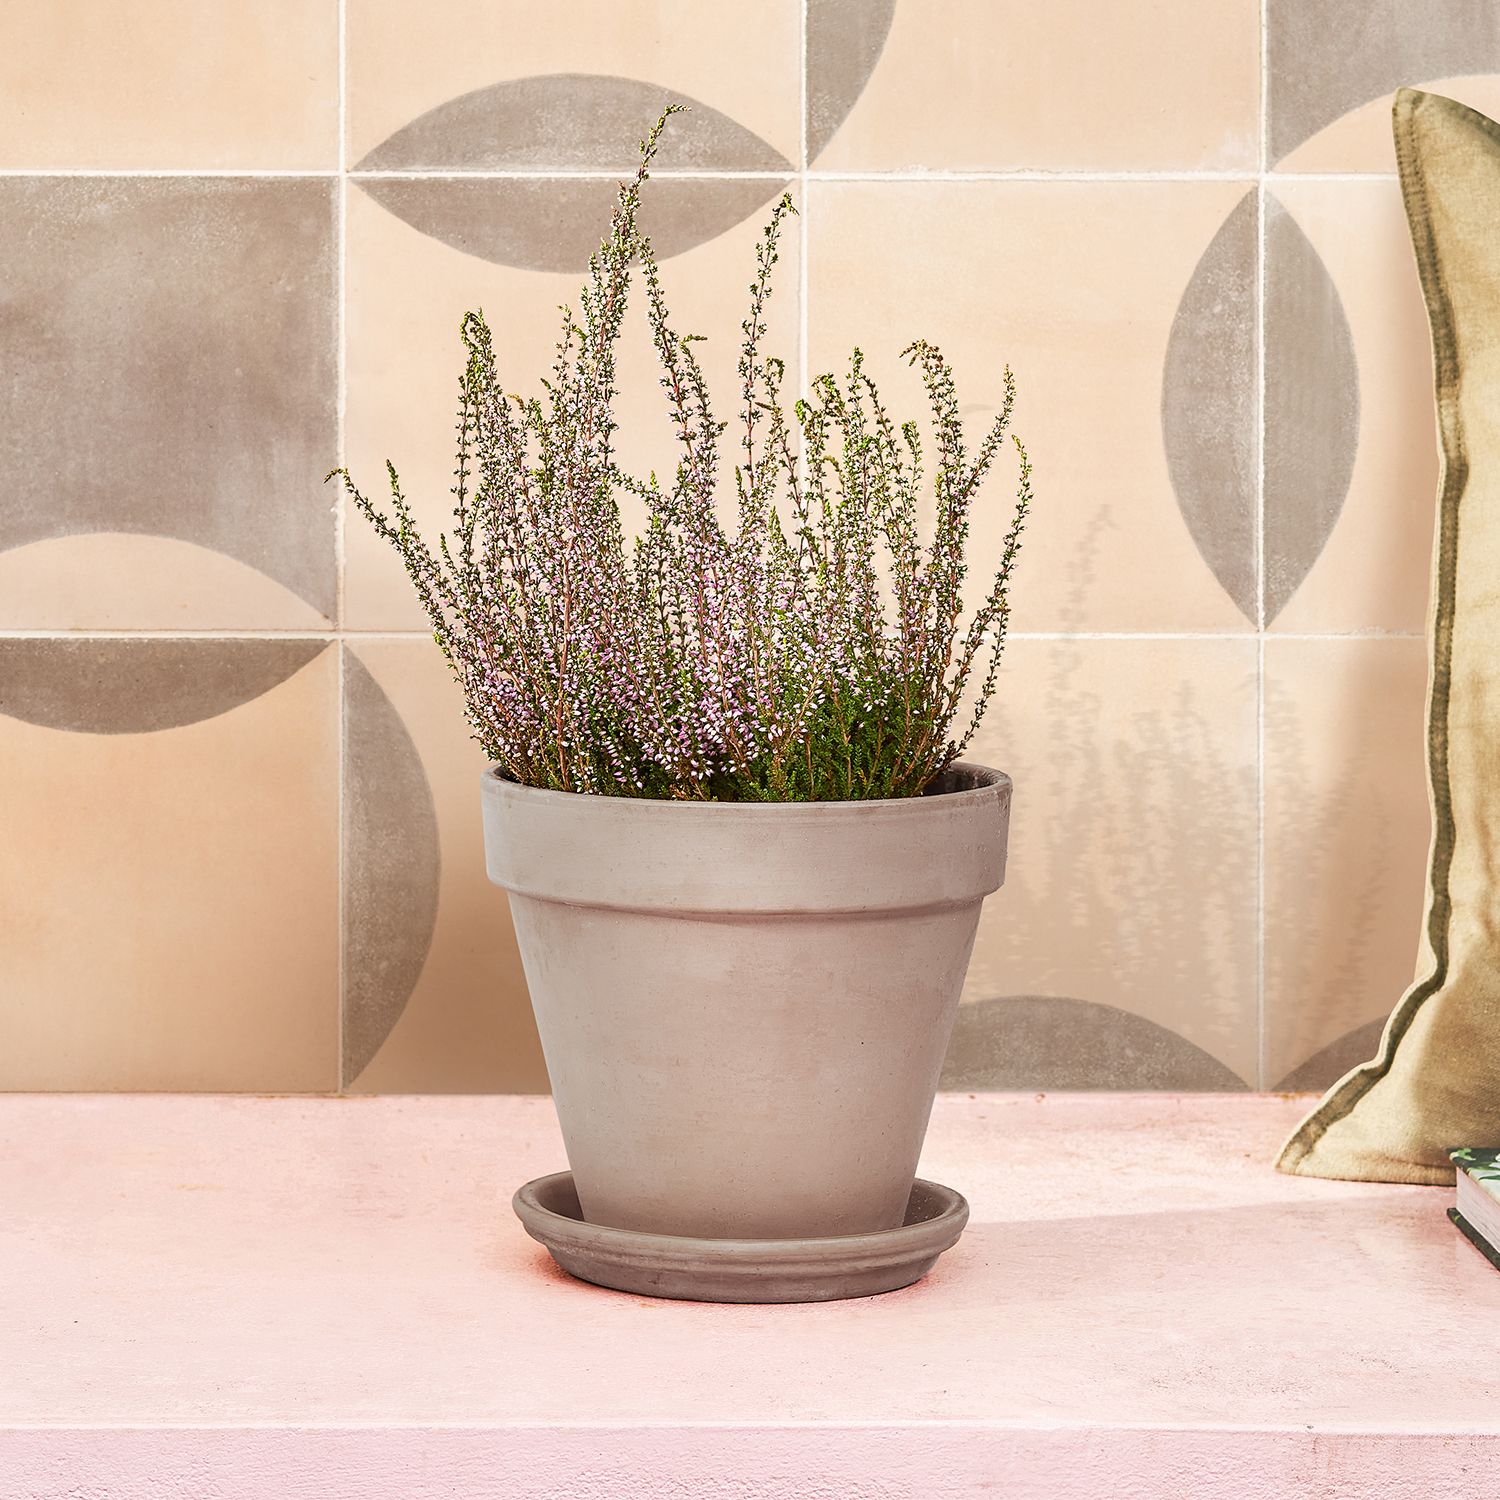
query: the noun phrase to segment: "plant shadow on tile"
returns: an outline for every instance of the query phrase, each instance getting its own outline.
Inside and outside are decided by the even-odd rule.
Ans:
[[[1427,683],[1427,644],[1417,638],[1290,639],[1272,636],[1265,647],[1265,905],[1264,978],[1267,1085],[1290,1076],[1289,1088],[1330,1084],[1349,1037],[1384,1017],[1406,988],[1416,969],[1431,822],[1426,787],[1424,706]]]
[[[1257,1056],[1256,931],[1256,648],[1253,640],[1013,641],[992,716],[976,743],[976,758],[1008,769],[1016,781],[1012,855],[1005,886],[990,902],[981,921],[959,1021],[968,1027],[1014,1027],[1016,1045],[1030,1048],[1055,1078],[1067,1065],[1052,1052],[1062,1021],[1073,1015],[1081,1034],[1115,1031],[1136,1056],[1129,1068],[1198,1077],[1200,1087],[1231,1087],[1224,1074],[1254,1082]],[[997,995],[1034,996],[1011,1012]],[[969,1065],[961,1046],[951,1054],[954,1069]],[[1168,1044],[1152,1027],[1182,1040]]]

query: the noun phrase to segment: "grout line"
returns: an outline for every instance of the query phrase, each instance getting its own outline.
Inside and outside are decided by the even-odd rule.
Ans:
[[[810,278],[810,228],[808,120],[809,99],[808,84],[808,52],[809,0],[802,0],[798,36],[799,104],[799,134],[798,225],[799,229],[798,390],[806,390],[809,382]]]
[[[132,640],[170,640],[193,639],[243,640],[254,639],[335,641],[341,637],[338,628],[270,628],[266,627],[236,628],[94,628],[81,627],[66,629],[28,628],[0,629],[0,639],[81,640],[127,639]]]
[[[804,92],[802,139],[798,163],[779,170],[773,167],[740,170],[703,168],[653,169],[652,178],[772,181],[809,176],[818,181],[859,183],[864,182],[961,183],[984,182],[1194,181],[1235,182],[1254,176],[1254,168],[1210,170],[1097,171],[1086,169],[1043,170],[1019,168],[969,169],[913,168],[863,171],[813,168],[806,161],[806,105]],[[358,179],[379,180],[471,178],[485,179],[552,180],[557,178],[614,181],[627,174],[623,165],[613,170],[558,167],[483,169],[442,168],[370,170],[357,169],[350,174]]]
[[[396,641],[431,641],[432,631],[421,629],[379,629],[215,628],[163,629],[76,628],[66,629],[26,628],[0,628],[0,639],[31,640],[184,640],[311,640],[327,642]],[[1251,642],[1263,637],[1265,642],[1309,642],[1426,640],[1424,631],[1362,628],[1342,631],[1212,630],[1198,631],[1103,630],[1093,631],[1006,631],[1007,641],[1025,640],[1058,642],[1100,640],[1105,641],[1200,641]]]
[[[1299,182],[1350,182],[1397,181],[1395,172],[1281,172],[1248,167],[1239,170],[1119,171],[1001,169],[987,170],[895,169],[887,171],[840,171],[790,166],[786,169],[730,170],[653,169],[653,179],[783,181],[791,177],[803,182],[939,184],[944,183],[1114,183],[1235,182],[1268,178]],[[545,180],[568,179],[617,181],[629,172],[623,166],[617,170],[558,168],[476,170],[452,169],[370,170],[349,169],[342,165],[329,169],[189,168],[174,169],[0,168],[0,178],[169,178],[330,179],[358,181],[407,180]]]
[[[1260,77],[1258,162],[1241,170],[1117,171],[1004,169],[853,171],[814,170],[808,158],[808,0],[801,0],[798,51],[800,109],[798,160],[784,170],[659,170],[652,177],[707,181],[797,182],[799,200],[798,343],[800,385],[805,389],[810,367],[810,186],[815,183],[917,185],[974,184],[1087,184],[1254,183],[1257,211],[1254,342],[1257,419],[1254,426],[1256,621],[1253,630],[1151,631],[1012,631],[1011,641],[1061,642],[1108,641],[1254,641],[1256,656],[1256,1085],[1263,1090],[1268,1083],[1266,854],[1267,712],[1266,662],[1268,641],[1425,640],[1424,631],[1365,629],[1342,631],[1271,632],[1266,619],[1266,368],[1268,188],[1275,183],[1394,183],[1395,172],[1278,172],[1269,165],[1269,109],[1268,0],[1260,0]],[[347,0],[337,0],[338,109],[336,169],[175,168],[156,169],[0,168],[0,178],[307,180],[327,182],[336,190],[336,451],[339,464],[347,463],[348,351],[347,283],[348,263],[347,207],[350,183],[404,180],[617,180],[629,171],[565,169],[351,171],[348,160]],[[355,641],[430,641],[428,630],[350,630],[346,616],[346,503],[341,490],[334,501],[335,603],[331,629],[0,629],[0,640],[251,640],[316,641],[336,646],[338,955],[336,1004],[338,1048],[336,1095],[346,1096],[345,1059],[345,805],[348,751],[345,681],[347,653]]]
[[[346,498],[341,485],[336,490],[334,517],[336,568],[335,632],[337,639],[338,812],[337,890],[338,894],[337,1025],[337,1091],[346,1092],[345,1059],[346,946],[346,807],[348,740],[346,677]],[[336,439],[338,463],[346,466],[347,356],[347,0],[338,0],[338,136],[337,231],[338,265],[337,328],[337,406]]]
[[[357,180],[445,180],[471,178],[481,180],[571,180],[616,182],[631,175],[631,170],[623,164],[615,169],[556,167],[477,169],[447,168],[370,170],[354,168],[349,175]],[[789,163],[784,168],[768,167],[756,169],[666,168],[651,167],[650,179],[727,180],[782,182],[799,175],[797,167]]]
[[[1201,182],[1228,183],[1245,182],[1262,175],[1254,165],[1238,169],[1190,170],[1097,171],[1082,169],[999,169],[981,170],[901,169],[866,171],[812,169],[810,174],[815,180],[837,183],[1009,183],[1142,183]],[[1299,181],[1360,181],[1396,179],[1395,172],[1286,172],[1268,174]],[[682,173],[686,176],[717,175],[710,173]],[[727,175],[765,176],[760,173]]]
[[[1266,670],[1267,621],[1265,616],[1266,418],[1267,222],[1267,189],[1269,158],[1269,0],[1260,0],[1260,78],[1255,287],[1256,420],[1254,425],[1256,484],[1255,562],[1257,619],[1256,718],[1256,1088],[1267,1088],[1268,1046],[1266,1004],[1267,946],[1266,860]]]
[[[896,169],[881,171],[822,170],[811,166],[790,172],[795,178],[832,183],[881,183],[926,184],[961,183],[1092,183],[1244,182],[1257,176],[1255,169],[1122,172],[1118,171],[998,169],[988,170]],[[452,170],[412,170],[398,171],[351,171],[353,180],[450,179],[537,180],[573,179],[617,181],[625,173],[623,169],[614,172],[570,169]],[[783,181],[790,174],[769,170],[670,169],[652,172],[653,177],[702,180]],[[1268,175],[1299,182],[1397,181],[1395,172],[1273,172]]]
[[[1287,631],[1268,629],[1181,631],[1120,630],[1116,631],[1007,631],[1006,640],[1048,640],[1053,641],[1086,640],[1255,641],[1262,638],[1268,642],[1304,642],[1394,640],[1426,640],[1425,632],[1418,630],[1392,630],[1362,627],[1348,630],[1304,631]]]
[[[332,179],[339,175],[337,170],[326,168],[289,169],[239,168],[43,168],[0,168],[0,178],[209,178]]]

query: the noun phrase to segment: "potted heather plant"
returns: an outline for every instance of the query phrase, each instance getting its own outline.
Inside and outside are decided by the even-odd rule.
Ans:
[[[919,341],[905,352],[924,384],[933,432],[930,458],[918,423],[892,419],[856,350],[844,377],[823,376],[787,410],[783,365],[760,347],[789,198],[777,204],[760,245],[739,362],[738,458],[731,467],[693,342],[674,329],[653,249],[636,216],[666,114],[642,145],[640,171],[622,188],[575,313],[565,308],[554,365],[539,397],[506,394],[482,314],[465,317],[454,529],[431,546],[421,537],[392,466],[388,510],[344,480],[359,510],[398,550],[464,695],[469,723],[493,764],[482,781],[488,874],[507,891],[571,1167],[562,1216],[642,1244],[799,1241],[804,1247],[895,1234],[914,1216],[913,1178],[984,897],[1002,883],[1011,785],[1004,775],[959,759],[992,696],[1009,612],[1009,584],[1030,499],[1029,463],[1018,441],[1019,499],[987,592],[964,624],[965,551],[975,494],[1007,445],[1015,388],[1007,370],[1001,411],[972,449],[961,424],[953,377],[939,350]],[[637,273],[680,451],[669,478],[626,474],[614,450],[615,355],[629,286]],[[738,1286],[742,1299],[839,1295],[914,1279],[902,1272],[801,1290],[769,1271]],[[666,1294],[735,1295],[656,1273],[631,1280],[611,1261],[582,1275]],[[641,534],[626,538],[619,502],[628,494],[645,504]]]

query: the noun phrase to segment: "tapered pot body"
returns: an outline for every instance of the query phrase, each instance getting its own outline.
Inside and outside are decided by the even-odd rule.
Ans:
[[[983,900],[1003,879],[1011,788],[1003,774],[960,762],[924,797],[885,802],[720,804],[596,797],[526,788],[488,771],[483,792],[488,874],[507,891],[580,1207],[587,1221],[625,1229],[699,1237],[773,1238],[869,1233],[902,1223]]]

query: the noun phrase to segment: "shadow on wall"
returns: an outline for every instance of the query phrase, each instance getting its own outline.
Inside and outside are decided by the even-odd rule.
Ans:
[[[1036,809],[959,1019],[943,1082],[952,1089],[1223,1089],[1245,1084],[1205,1049],[1234,1017],[1213,1011],[1239,992],[1242,1028],[1251,1026],[1243,942],[1234,938],[1253,918],[1256,877],[1253,786],[1229,802],[1227,788],[1244,773],[1227,765],[1222,734],[1212,735],[1212,686],[1188,683],[1166,721],[1150,701],[1118,711],[1118,692],[1083,658],[1098,645],[1072,642],[1048,647],[1048,673],[1035,708],[1016,695],[1031,724],[1043,726],[1046,753],[1018,766],[1018,806]],[[1265,929],[1263,939],[1267,1088],[1319,1091],[1376,1052],[1385,1016],[1411,980],[1421,907],[1428,823],[1421,781],[1421,698],[1426,652],[1419,640],[1308,642],[1272,638],[1267,652]],[[1022,975],[1031,992],[999,998],[992,992]],[[1025,731],[1015,734],[1017,752],[1029,750]]]
[[[1265,995],[1270,1085],[1287,1090],[1323,1088],[1375,1053],[1384,1019],[1414,977],[1431,829],[1424,779],[1424,710],[1427,673],[1426,644],[1417,638],[1336,642],[1268,641],[1266,699],[1267,795]]]
[[[1212,1054],[1253,1056],[1254,915],[1257,865],[1251,679],[1255,656],[1248,638],[1210,641],[1073,639],[1017,642],[980,754],[1014,771],[1018,787],[1010,871],[987,931],[983,925],[944,1080],[951,1088],[1243,1089],[1249,1081]],[[1062,630],[1071,631],[1110,551],[1112,522],[1102,515],[1077,561]],[[994,993],[1019,979],[1027,992],[1007,999]]]
[[[1318,789],[1310,750],[1296,705],[1269,680],[1266,692],[1266,733],[1275,746],[1288,787],[1308,813],[1277,835],[1296,840],[1296,872],[1321,872],[1300,889],[1295,919],[1279,923],[1275,941],[1265,944],[1266,994],[1295,1004],[1297,1016],[1315,1025],[1322,1016],[1347,1010],[1348,998],[1370,988],[1367,955],[1377,946],[1387,903],[1390,842],[1384,821],[1355,816],[1361,786],[1356,775],[1341,777],[1331,789]],[[1312,1054],[1273,1085],[1283,1091],[1322,1090],[1354,1066],[1373,1057],[1387,1011],[1410,981],[1410,971],[1392,976],[1380,1016],[1351,1030]],[[1369,757],[1369,726],[1375,721],[1377,682],[1350,673],[1340,684],[1345,700],[1332,730],[1337,742],[1317,748],[1320,760],[1353,768]]]

